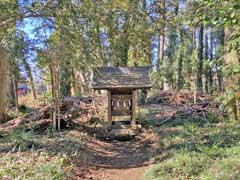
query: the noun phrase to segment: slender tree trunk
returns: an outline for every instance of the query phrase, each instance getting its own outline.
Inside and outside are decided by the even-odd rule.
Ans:
[[[60,86],[61,84],[60,88],[61,94],[64,96],[70,96],[71,94],[71,72],[70,72],[71,70],[69,66],[69,63],[65,63],[61,70],[60,77],[61,77],[60,80]]]
[[[81,83],[83,83],[81,85],[83,89],[83,94],[86,94],[87,93],[89,89],[88,90],[87,80],[85,72],[80,72]]]
[[[160,21],[161,27],[159,33],[159,40],[158,51],[158,55],[157,70],[158,70],[162,71],[164,58],[164,49],[165,37],[165,33],[164,31],[165,27],[164,22],[165,24],[165,0],[161,0],[160,3]],[[164,89],[164,79],[161,83],[161,89]]]
[[[196,104],[197,100],[197,86],[196,88],[197,82],[197,71],[196,73],[195,68],[193,68],[192,73],[192,81],[193,87],[192,85],[193,91],[193,103]],[[195,27],[193,27],[192,30],[192,60],[194,64],[196,64],[195,49]]]
[[[19,110],[18,96],[17,91],[17,84],[16,80],[12,77],[13,92],[14,94],[14,103],[16,108],[16,112],[20,111]]]
[[[60,130],[60,82],[59,77],[60,71],[60,67],[56,61],[54,60],[52,60],[51,64],[49,66],[50,71],[51,75],[51,81],[52,91],[53,103],[53,107],[52,112],[53,116],[52,118],[55,130],[61,131]]]
[[[0,46],[0,123],[4,123],[6,121],[7,115],[6,117],[7,101],[7,84],[8,70],[8,66],[7,55],[4,49]]]
[[[82,95],[84,95],[86,91],[84,85],[85,82],[84,82],[83,78],[82,73],[79,73],[79,77],[81,82],[80,87],[81,96]]]
[[[208,87],[209,83],[209,76],[211,69],[210,71],[209,62],[209,53],[208,40],[209,42],[208,35],[208,28],[206,25],[205,30],[205,60],[206,64],[205,69],[205,91],[208,92],[209,92],[209,85]]]
[[[234,64],[236,64],[234,63],[239,64],[238,58],[238,54],[237,51],[232,48],[230,43],[229,42],[229,38],[231,34],[233,31],[234,30],[230,27],[225,27],[224,30],[224,64],[228,66],[229,65]]]
[[[180,48],[177,42],[178,38],[178,33],[180,34],[178,29],[175,28],[177,27],[175,26],[180,27],[180,24],[176,24],[176,25],[172,25],[169,29],[170,32],[168,37],[169,43],[168,49],[168,54],[169,66],[172,68],[174,65],[174,57],[178,49]],[[170,78],[169,76],[171,88],[174,89],[175,82],[174,81],[174,73],[176,72],[170,72]],[[174,15],[177,16],[178,16],[179,8],[179,0],[176,0],[174,11]]]
[[[81,95],[87,94],[88,90],[89,92],[87,81],[88,83],[85,70],[77,70],[75,75],[77,80],[79,81],[79,85],[76,87],[81,91],[78,91],[82,94]]]
[[[70,87],[71,91],[70,89],[71,95],[72,96],[74,96],[76,92],[76,86],[75,79],[75,75],[74,68],[71,68],[71,89]]]
[[[209,58],[210,62],[213,61],[213,47],[214,39],[213,35],[212,28],[209,29],[210,33],[210,60]],[[209,70],[209,88],[211,94],[213,91],[213,73],[210,65]]]
[[[158,63],[157,65],[159,69],[163,63],[164,57],[164,47],[165,39],[165,35],[164,31],[165,27],[164,22],[165,24],[165,0],[162,0],[160,3],[160,9],[161,7],[160,12],[161,10],[160,17],[160,21],[162,22],[160,22],[162,25],[160,29],[159,36],[159,43],[158,58]]]
[[[130,45],[129,36],[128,27],[129,29],[129,18],[128,14],[125,14],[125,22],[123,28],[123,45],[121,47],[122,51],[120,56],[121,60],[120,65],[125,66],[127,66],[128,62],[128,53]]]
[[[18,78],[16,78],[16,72],[12,72],[12,67],[10,67],[9,70],[10,74],[11,74],[9,78],[10,78],[9,83],[8,99],[9,104],[13,104],[15,106],[16,110],[17,112],[18,110],[18,104],[17,89],[17,83],[18,79],[17,81]]]
[[[22,59],[22,60],[27,73],[28,77],[30,81],[30,84],[32,91],[34,99],[35,101],[37,98],[35,87],[33,78],[32,73],[30,66],[27,62],[25,58]]]
[[[197,72],[197,89],[200,91],[202,91],[203,87],[202,79],[203,69],[203,39],[204,27],[202,26],[201,25],[199,29],[198,44],[198,57]]]
[[[101,44],[101,35],[100,30],[99,23],[97,23],[96,28],[98,39],[97,37],[98,41],[98,47],[99,45],[98,50],[98,52],[101,59],[104,65],[108,63],[107,62],[104,56],[104,52],[103,48]]]
[[[179,51],[178,49],[179,53],[178,64],[178,69],[177,84],[177,89],[179,90],[183,88],[183,77],[182,73],[183,65],[183,58],[182,47],[184,42],[183,41],[183,33],[181,27],[179,31],[180,42]]]
[[[115,65],[117,64],[117,60],[115,48],[116,44],[115,46],[114,36],[115,38],[115,30],[116,32],[115,28],[111,27],[107,27],[109,28],[108,34],[108,38],[107,36],[109,43],[109,48],[108,52],[109,50],[108,54],[109,52],[109,57],[108,61],[107,66]],[[115,23],[114,18],[110,13],[109,17],[110,21],[109,20],[108,24],[113,24]]]
[[[217,65],[217,74],[218,88],[220,92],[223,92],[224,91],[223,78],[222,72],[223,70],[223,62],[224,61],[220,60]],[[219,32],[219,36],[220,44],[223,48],[225,45],[225,41],[226,43],[225,38],[226,38],[225,35],[224,28],[221,28]],[[222,53],[220,56],[223,56],[221,55],[226,56],[224,55],[225,53],[225,51],[223,55]],[[225,47],[224,49],[226,50]]]
[[[225,71],[227,75],[224,79],[224,89],[226,93],[232,97],[231,101],[229,104],[230,106],[229,111],[229,115],[235,119],[235,120],[239,120],[240,119],[239,114],[240,111],[239,106],[239,101],[240,99],[238,95],[236,95],[236,92],[239,91],[240,83],[240,78],[234,73],[232,73],[232,67],[238,65],[236,64],[240,65],[239,63],[238,54],[236,50],[232,47],[230,42],[229,39],[230,36],[233,31],[232,27],[225,27],[224,30],[224,59]]]

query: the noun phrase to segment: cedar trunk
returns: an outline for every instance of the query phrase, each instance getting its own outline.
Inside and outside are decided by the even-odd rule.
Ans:
[[[160,29],[159,38],[159,44],[158,57],[158,61],[157,65],[159,69],[163,63],[164,55],[164,45],[165,35],[164,31],[165,25],[164,26],[165,18],[165,11],[164,13],[165,7],[165,0],[162,0],[160,3],[160,9],[161,7],[160,12],[161,10],[160,16],[160,20],[162,25]]]
[[[180,44],[181,44],[179,48],[180,48],[179,51],[178,66],[178,74],[177,79],[178,77],[177,82],[177,86],[178,90],[182,89],[183,87],[183,76],[182,72],[183,68],[183,55],[182,51],[181,47],[182,49],[183,39],[183,33],[181,28],[179,33],[180,39]]]
[[[208,61],[209,63],[209,56],[208,58],[209,53],[208,40],[208,28],[206,25],[205,30],[205,59],[206,63],[205,70],[205,91],[208,92],[209,92],[209,83],[210,79],[209,81],[210,73],[211,69],[210,69],[209,65]]]
[[[160,24],[162,24],[160,28],[159,35],[159,40],[158,51],[158,55],[157,70],[159,70],[159,67],[162,72],[162,67],[164,59],[164,51],[165,35],[165,31],[164,33],[165,24],[164,26],[165,20],[165,0],[162,0],[160,3]],[[164,89],[164,79],[161,83],[161,88]]]
[[[202,81],[203,67],[203,39],[204,27],[202,26],[200,26],[199,31],[198,46],[198,57],[197,72],[197,90],[202,91],[203,87]]]
[[[214,39],[213,35],[212,28],[208,29],[210,30],[210,51],[209,49],[210,53],[210,60],[209,58],[210,62],[213,61],[213,49]],[[211,94],[213,91],[213,73],[210,65],[209,70],[209,88]]]
[[[7,82],[8,70],[8,66],[7,55],[4,49],[0,46],[0,123],[2,123],[6,121],[6,117],[7,99]]]

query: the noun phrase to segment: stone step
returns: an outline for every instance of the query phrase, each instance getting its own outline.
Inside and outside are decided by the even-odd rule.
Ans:
[[[132,129],[112,129],[110,132],[111,136],[115,137],[113,138],[119,140],[126,141],[130,140],[134,138],[136,134],[136,131]]]
[[[140,129],[141,127],[141,125],[140,124],[130,125],[124,125],[119,124],[115,125],[107,125],[107,128],[110,129]]]

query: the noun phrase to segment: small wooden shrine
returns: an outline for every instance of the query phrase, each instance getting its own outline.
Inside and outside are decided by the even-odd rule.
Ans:
[[[131,120],[127,122],[125,120],[124,125],[129,124],[132,128],[136,127],[136,113],[137,89],[147,89],[151,88],[151,82],[149,76],[150,67],[142,66],[135,67],[101,67],[97,68],[93,78],[92,87],[95,90],[108,90],[108,125],[112,126],[116,124],[113,120],[113,116],[130,116]]]

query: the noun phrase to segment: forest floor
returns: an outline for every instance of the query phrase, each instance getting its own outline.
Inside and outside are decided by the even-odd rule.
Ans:
[[[79,179],[94,180],[124,180],[129,179],[134,180],[138,180],[142,179],[145,171],[149,165],[153,163],[152,155],[156,146],[156,138],[154,134],[151,130],[146,130],[146,131],[139,133],[135,139],[128,141],[120,141],[114,140],[110,142],[102,141],[95,138],[89,137],[84,138],[84,147],[85,154],[88,157],[86,169],[87,169],[86,174],[83,174],[83,167],[81,162],[78,170],[76,166],[75,173],[79,173]]]
[[[197,104],[191,104],[192,97],[187,94],[165,93],[148,99],[146,105],[142,106],[138,115],[138,119],[142,122],[142,128],[138,132],[134,138],[128,141],[120,141],[99,136],[102,132],[98,133],[99,128],[83,126],[66,129],[59,133],[52,131],[51,126],[47,127],[29,122],[25,123],[21,122],[17,126],[13,124],[20,121],[15,121],[0,126],[0,179],[6,180],[21,179],[32,179],[47,180],[51,179],[88,180],[129,180],[186,179],[214,179],[218,180],[229,179],[237,180],[240,176],[239,166],[240,154],[240,150],[239,146],[240,142],[240,123],[224,122],[213,101],[204,95],[200,95]],[[80,105],[72,104],[68,106],[81,106],[88,110],[81,109],[81,114],[74,120],[87,122],[83,117],[85,117],[93,112],[88,100],[83,100],[87,104],[83,104],[81,99]],[[21,121],[26,121],[31,115],[18,118]],[[70,109],[66,106],[62,106],[63,111],[67,117],[69,115],[63,110]],[[214,176],[218,172],[222,172],[222,176]],[[47,111],[40,116],[46,118]],[[7,133],[2,130],[8,129]]]

